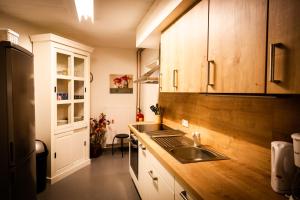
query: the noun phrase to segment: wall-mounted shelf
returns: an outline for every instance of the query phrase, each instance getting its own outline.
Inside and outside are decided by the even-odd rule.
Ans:
[[[158,68],[160,64],[158,59],[155,59],[157,60],[153,60],[150,64],[143,66],[150,69],[152,69],[158,66]]]
[[[152,84],[158,84],[159,80],[159,78],[157,77],[150,77],[152,74],[160,69],[160,66],[158,65],[156,65],[152,67],[151,70],[150,70],[144,74],[136,80],[133,82],[135,83]],[[149,66],[148,64],[147,66]]]

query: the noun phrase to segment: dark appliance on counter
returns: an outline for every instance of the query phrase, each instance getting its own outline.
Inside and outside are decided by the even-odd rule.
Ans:
[[[36,200],[36,177],[35,164],[36,160],[35,149],[35,117],[34,102],[33,55],[28,51],[19,46],[3,40],[0,44],[0,118],[1,129],[0,138],[0,179],[1,183],[0,188],[0,198],[4,200]]]

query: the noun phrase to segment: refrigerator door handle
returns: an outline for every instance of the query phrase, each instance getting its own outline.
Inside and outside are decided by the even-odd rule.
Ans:
[[[15,161],[14,148],[14,144],[15,143],[11,142],[9,144],[9,162],[10,166],[14,166],[15,165]]]

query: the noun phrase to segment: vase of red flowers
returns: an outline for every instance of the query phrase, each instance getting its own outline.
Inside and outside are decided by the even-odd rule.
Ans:
[[[91,158],[93,158],[97,157],[102,154],[104,148],[106,143],[106,139],[107,127],[110,123],[110,121],[106,119],[106,115],[103,113],[101,113],[98,119],[94,118],[91,118],[90,121],[90,154]]]

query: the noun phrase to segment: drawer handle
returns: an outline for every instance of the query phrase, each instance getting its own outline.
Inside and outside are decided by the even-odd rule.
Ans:
[[[183,200],[188,200],[187,196],[187,192],[186,191],[182,191],[181,193],[180,191],[180,195]]]
[[[142,150],[146,150],[146,146],[145,148],[142,144],[138,145],[140,146]]]
[[[152,179],[154,181],[158,181],[158,178],[153,176],[153,171],[151,169],[148,173]]]

